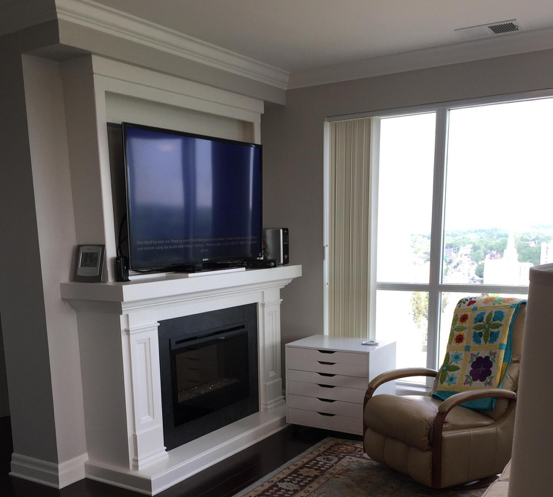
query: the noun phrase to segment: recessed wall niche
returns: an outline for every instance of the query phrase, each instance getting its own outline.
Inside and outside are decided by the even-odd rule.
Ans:
[[[114,219],[115,239],[118,240],[120,227],[126,212],[126,191],[121,126],[121,122],[126,122],[197,134],[247,142],[255,142],[253,123],[227,117],[128,96],[114,93],[106,93],[107,129]]]

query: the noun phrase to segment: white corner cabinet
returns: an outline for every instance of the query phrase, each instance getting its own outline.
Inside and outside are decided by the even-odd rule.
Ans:
[[[376,345],[362,345],[362,339],[315,335],[304,339],[286,344],[286,389],[287,423],[302,425],[362,435],[363,400],[369,381],[383,372],[395,369],[396,349],[395,342],[380,343]],[[378,388],[377,394],[395,394],[395,382],[389,382]]]

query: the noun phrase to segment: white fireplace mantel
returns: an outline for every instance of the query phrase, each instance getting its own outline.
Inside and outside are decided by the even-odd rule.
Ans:
[[[84,464],[87,477],[150,495],[154,495],[285,427],[285,418],[281,371],[280,289],[301,275],[301,266],[283,266],[276,268],[208,275],[190,278],[178,273],[123,283],[61,283],[61,295],[77,312],[85,410],[86,439],[89,460]],[[168,452],[164,447],[158,339],[159,321],[253,303],[258,305],[259,386],[260,408],[259,412]]]

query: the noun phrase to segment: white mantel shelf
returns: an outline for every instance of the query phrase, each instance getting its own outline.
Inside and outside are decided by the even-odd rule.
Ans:
[[[193,278],[177,273],[169,273],[159,277],[150,277],[140,280],[125,282],[92,283],[70,282],[61,284],[61,296],[64,300],[73,301],[87,301],[120,303],[123,310],[139,302],[143,303],[149,300],[163,300],[173,297],[184,296],[198,298],[198,294],[230,291],[234,292],[250,291],[254,288],[274,287],[276,282],[281,281],[285,284],[302,275],[302,268],[299,264],[266,269],[249,269],[242,272],[229,272],[229,274],[208,274]]]
[[[61,284],[61,296],[77,311],[88,459],[84,464],[86,477],[149,495],[154,495],[227,457],[286,427],[281,368],[280,290],[302,274],[302,266],[294,265],[267,269],[255,269],[237,272],[208,274],[192,278],[176,273],[127,282],[89,283],[70,282]],[[259,412],[168,452],[164,446],[158,331],[159,321],[248,304],[258,305]]]

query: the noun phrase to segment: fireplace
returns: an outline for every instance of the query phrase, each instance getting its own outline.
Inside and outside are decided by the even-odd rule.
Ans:
[[[159,327],[159,344],[161,379],[164,441],[168,451],[259,411],[257,324],[256,304],[251,304],[162,321]]]
[[[281,289],[301,275],[301,266],[290,265],[269,269],[248,270],[240,273],[216,274],[193,278],[178,274],[168,274],[125,283],[91,284],[73,282],[61,284],[62,297],[77,310],[88,455],[88,460],[83,463],[86,477],[150,495],[154,495],[286,427],[281,371],[281,342],[280,325]],[[171,361],[192,362],[193,353],[177,359],[178,346],[208,337],[212,342],[219,332],[233,333],[243,325],[248,329],[247,352],[249,401],[241,399],[237,392],[228,395],[237,402],[181,424],[175,423]],[[181,400],[191,400],[194,386],[185,382],[194,380],[193,374],[181,373],[180,383],[190,388],[181,388]],[[238,406],[250,402],[253,414],[239,413],[237,421],[230,422]],[[222,371],[222,378],[245,378],[243,371],[235,373]],[[211,423],[211,433],[199,436],[203,423]],[[198,348],[194,354],[219,354],[218,350],[204,351]],[[222,310],[231,312],[230,318],[218,321]],[[177,447],[189,435],[198,438]],[[243,365],[246,361],[236,359],[230,363]],[[221,428],[214,418],[226,424]],[[237,358],[236,351],[227,354]],[[195,361],[203,366],[205,361]]]

